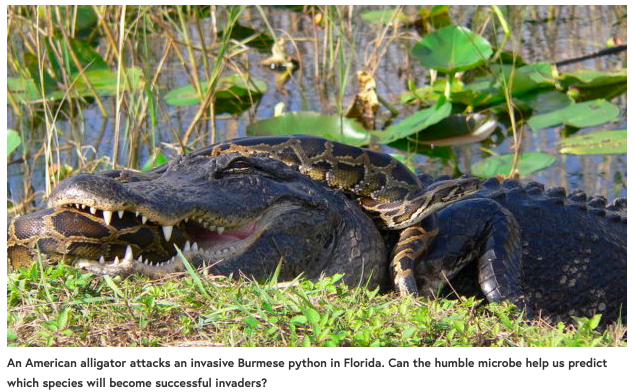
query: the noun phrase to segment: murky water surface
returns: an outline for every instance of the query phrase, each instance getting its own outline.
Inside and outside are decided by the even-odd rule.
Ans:
[[[254,120],[273,116],[274,106],[283,101],[286,112],[304,110],[333,114],[339,110],[335,98],[339,93],[339,80],[323,79],[326,70],[316,67],[319,60],[328,53],[323,50],[324,29],[315,29],[311,15],[266,7],[268,22],[280,35],[289,38],[288,52],[300,61],[301,67],[283,87],[276,86],[275,74],[257,64],[270,55],[252,49],[245,51],[231,66],[241,66],[252,75],[267,82],[269,88],[259,103],[238,117],[222,115],[215,118],[215,140],[223,140],[244,135],[245,127]],[[616,36],[626,42],[626,25],[618,24],[612,8],[597,6],[561,6],[553,13],[549,7],[532,7],[521,17],[509,14],[513,32],[521,37],[519,52],[527,62],[553,62],[592,53],[602,48],[609,38]],[[557,155],[558,161],[552,166],[524,179],[541,181],[548,187],[561,185],[570,189],[581,188],[592,194],[601,194],[612,198],[626,195],[626,155],[585,156]],[[419,37],[414,31],[402,30],[396,39],[387,43],[375,73],[379,95],[388,101],[397,104],[401,93],[407,90],[407,78],[412,78],[419,87],[425,84],[428,72],[407,54]],[[114,101],[107,97],[104,101],[111,114],[105,119],[95,105],[84,109],[84,125],[78,127],[60,118],[55,125],[61,130],[82,129],[82,148],[94,149],[97,157],[112,155],[114,135]],[[344,94],[343,109],[351,102],[356,91],[355,74],[371,56],[378,31],[376,26],[359,19],[353,21],[356,25],[348,61],[352,60],[349,83]],[[163,102],[159,108],[168,120],[157,123],[157,142],[174,143],[189,125],[197,110],[197,105],[182,107],[171,106]],[[526,128],[523,150],[556,153],[554,142],[559,139],[558,128],[533,132]],[[165,91],[190,83],[174,51],[167,59],[159,81]],[[626,67],[626,54],[599,58],[563,67],[564,71],[585,68],[608,70]],[[13,163],[8,165],[9,181],[9,198],[20,203],[23,199],[23,164]],[[479,143],[456,148],[460,171],[468,172],[473,163],[485,156]],[[452,7],[453,23],[472,27],[475,7]],[[256,9],[248,8],[239,22],[260,31],[265,31],[265,23]],[[451,173],[451,169],[438,161],[421,156],[417,160],[422,170],[436,174]],[[208,118],[195,135],[197,147],[211,143],[214,131]],[[626,128],[626,99],[624,95],[613,101],[621,108],[621,118],[614,124],[607,124],[595,129],[613,129]],[[34,191],[44,190],[43,162],[41,158],[34,163],[32,179]],[[165,47],[166,38],[157,36],[149,47],[156,51],[150,55],[159,63]],[[145,142],[138,150],[135,167],[139,167],[148,156],[150,143]],[[60,162],[76,166],[77,159],[71,148],[60,154]],[[512,138],[508,138],[493,150],[500,154],[510,153]],[[119,164],[126,165],[126,142],[119,138]],[[388,116],[384,107],[379,115],[378,128]],[[9,112],[8,128],[16,128],[13,113]],[[189,32],[195,42],[199,42],[198,31],[192,27]],[[209,19],[202,25],[212,32],[212,23]],[[399,119],[416,108],[404,108]],[[34,203],[42,204],[41,191]],[[41,148],[33,142],[33,153]],[[67,145],[68,141],[60,140],[59,145]]]

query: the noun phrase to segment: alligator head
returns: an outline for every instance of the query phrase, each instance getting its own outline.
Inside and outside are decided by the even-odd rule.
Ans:
[[[241,274],[258,278],[269,276],[282,263],[282,279],[304,274],[309,278],[317,278],[322,274],[345,273],[349,284],[357,284],[370,278],[375,285],[385,278],[384,263],[387,257],[382,238],[372,222],[353,201],[274,159],[259,156],[247,157],[231,153],[215,157],[185,155],[146,174],[127,170],[77,175],[61,182],[49,196],[49,209],[16,219],[10,223],[8,248],[11,265],[19,265],[34,257],[37,248],[50,261],[64,260],[84,269],[101,274],[122,274],[139,273],[154,277],[185,270],[177,247],[193,266],[208,268],[209,273],[218,275]]]

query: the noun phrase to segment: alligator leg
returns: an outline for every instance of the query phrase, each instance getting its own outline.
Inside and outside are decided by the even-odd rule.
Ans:
[[[470,262],[477,261],[478,265],[479,283],[483,293],[490,302],[511,301],[524,309],[522,265],[521,231],[513,215],[498,203],[488,199],[472,199],[457,202],[441,210],[439,214],[439,232],[431,249],[416,263],[416,278],[422,295],[435,295],[442,286]]]
[[[401,231],[398,241],[392,252],[391,260],[391,266],[392,276],[395,288],[401,295],[418,294],[417,284],[415,280],[414,270],[415,260],[427,252],[438,233],[438,225],[437,214],[432,214],[420,222]]]

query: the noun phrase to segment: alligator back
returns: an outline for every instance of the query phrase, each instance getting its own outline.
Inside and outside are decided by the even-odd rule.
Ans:
[[[616,199],[609,205],[602,196],[588,198],[584,192],[576,190],[567,195],[564,189],[559,187],[545,190],[542,184],[531,182],[523,186],[517,180],[507,180],[501,183],[493,177],[483,182],[479,191],[459,202],[462,210],[471,209],[467,214],[469,222],[462,222],[454,217],[459,216],[455,211],[451,212],[449,228],[449,211],[440,212],[440,232],[455,230],[455,226],[468,226],[488,218],[472,211],[478,199],[494,200],[519,226],[523,293],[529,307],[556,321],[573,321],[573,316],[589,317],[600,312],[604,321],[614,321],[620,316],[626,322],[627,305],[626,296],[626,199]],[[497,233],[492,221],[485,235],[492,239]],[[440,248],[451,240],[440,235],[436,246]],[[481,239],[474,239],[483,249],[484,245]]]

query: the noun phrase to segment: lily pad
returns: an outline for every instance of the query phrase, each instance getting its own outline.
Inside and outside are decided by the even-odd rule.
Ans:
[[[452,161],[454,161],[455,157],[453,147],[448,146],[442,147],[414,142],[413,136],[404,139],[400,139],[388,144],[392,148],[405,152],[408,154],[421,154],[430,157],[439,158],[445,163]]]
[[[611,103],[603,99],[589,101],[573,104],[561,109],[547,113],[533,116],[528,120],[528,124],[535,130],[556,126],[560,124],[564,124],[578,128],[594,126],[606,123],[616,118],[619,114],[619,108]]]
[[[560,77],[561,84],[573,91],[577,96],[576,101],[586,101],[599,98],[610,99],[620,95],[627,91],[627,70],[624,69],[606,72],[595,70],[585,69],[567,73],[563,73]]]
[[[270,50],[274,42],[267,31],[259,32],[253,28],[242,25],[238,23],[232,26],[230,32],[230,37],[235,40],[262,51]],[[225,29],[217,34],[221,37],[225,34]]]
[[[509,176],[512,165],[514,154],[506,154],[502,155],[489,157],[472,165],[472,173],[477,176],[482,178],[494,176],[498,174]],[[520,175],[524,176],[546,168],[552,165],[556,161],[556,157],[550,154],[539,152],[527,152],[529,153],[520,154],[517,169]]]
[[[398,23],[409,24],[414,22],[414,18],[406,15],[399,9],[395,8],[389,8],[391,9],[373,10],[364,12],[360,14],[361,19],[371,23],[378,24]]]
[[[398,154],[390,153],[389,155],[391,156],[402,163],[407,166],[407,167],[410,171],[414,172],[416,171],[414,163],[412,162],[411,155]]]
[[[439,29],[451,25],[451,21],[449,13],[450,9],[450,5],[434,5],[429,8],[422,8],[419,12],[423,20],[428,22],[432,25],[434,29]]]
[[[96,92],[100,96],[111,96],[117,93],[117,74],[115,71],[99,69],[84,72],[81,76],[78,74],[71,75],[71,80],[76,80],[72,87],[68,92],[56,89],[47,92],[44,99],[49,100],[57,100],[66,97],[75,98],[95,95],[93,90],[89,88],[85,78],[88,79]],[[8,89],[19,102],[26,102],[42,99],[41,94],[33,80],[29,78],[7,78],[7,85]],[[137,68],[130,68],[125,70],[126,77],[122,77],[120,89],[124,90],[135,90],[141,87],[142,77],[141,70]]]
[[[482,141],[488,138],[494,131],[497,127],[497,122],[490,117],[479,113],[471,114],[455,114],[448,117],[420,132],[409,137],[409,140],[424,144],[435,146],[452,146],[468,144]]]
[[[388,143],[415,134],[440,121],[450,115],[452,107],[451,103],[446,101],[439,101],[437,105],[421,110],[406,118],[394,125],[388,127],[383,131],[375,131],[371,133],[379,143]]]
[[[57,89],[57,83],[55,79],[49,72],[45,70],[40,73],[38,60],[36,56],[29,52],[25,52],[23,56],[24,62],[25,67],[29,72],[36,88],[39,98],[41,98],[41,90],[45,91],[43,95],[47,95],[53,91]]]
[[[370,135],[360,124],[353,120],[344,117],[324,115],[316,112],[291,112],[278,117],[268,118],[249,125],[246,129],[246,134],[250,136],[275,135],[306,134],[315,135],[352,145],[359,146],[368,144],[370,140]]]
[[[460,26],[447,26],[427,35],[412,48],[412,55],[417,58],[424,67],[435,69],[441,72],[447,73],[451,73],[468,70],[484,63],[492,54],[492,47],[486,39],[473,33],[467,28]]]
[[[562,73],[560,77],[561,84],[566,87],[575,86],[590,87],[610,85],[622,83],[626,84],[627,78],[627,69],[622,69],[610,72],[606,72],[590,69],[582,69],[572,72],[566,73]]]
[[[36,100],[40,97],[40,93],[34,81],[30,78],[25,78],[7,77],[7,87],[8,91],[12,94],[15,99],[21,102]]]
[[[520,100],[524,102],[532,109],[535,114],[541,114],[564,108],[574,103],[572,99],[568,95],[558,91],[545,91],[543,92],[537,92],[522,96]]]
[[[453,99],[463,101],[468,104],[476,106],[490,106],[505,101],[504,89],[512,85],[512,97],[519,97],[525,94],[545,89],[553,89],[556,81],[553,75],[553,69],[551,65],[547,63],[535,63],[517,68],[507,64],[497,65],[493,65],[491,68],[495,76],[488,76],[478,79],[463,87],[463,92],[454,94]]]
[[[12,152],[16,150],[17,148],[21,143],[20,135],[17,131],[10,129],[8,129],[7,134],[7,156],[10,156]]]
[[[627,152],[627,129],[618,130],[598,131],[566,138],[555,143],[559,145],[559,151],[564,154],[590,155],[591,154],[621,154]]]
[[[108,69],[98,69],[85,72],[83,76],[77,74],[73,75],[73,79],[77,79],[69,95],[74,97],[83,96],[87,96],[94,95],[84,78],[88,79],[98,95],[103,96],[111,96],[117,94],[117,82],[118,76],[116,71],[112,71]],[[125,70],[120,82],[120,89],[125,91],[132,90],[136,90],[141,87],[142,77],[142,71],[138,68],[130,68]],[[51,95],[54,98],[63,98],[63,92],[57,92]]]
[[[109,65],[91,45],[84,41],[70,38],[68,41],[60,38],[54,38],[52,43],[48,40],[45,41],[47,45],[47,52],[52,65],[53,71],[57,78],[61,78],[62,68],[66,74],[76,74],[82,71],[109,70]],[[70,59],[63,64],[59,64],[52,45],[61,48],[63,58]],[[72,59],[71,51],[79,63],[79,68]]]
[[[250,78],[248,81],[240,75],[236,74],[220,78],[217,83],[215,96],[216,100],[238,98],[247,98],[251,95],[260,95],[267,90],[267,84],[262,80],[255,78]],[[194,86],[190,85],[186,85],[175,89],[167,93],[164,98],[168,104],[176,106],[187,106],[197,104],[201,102],[200,96]],[[209,82],[203,82],[201,85],[202,95],[207,93],[209,86]]]

